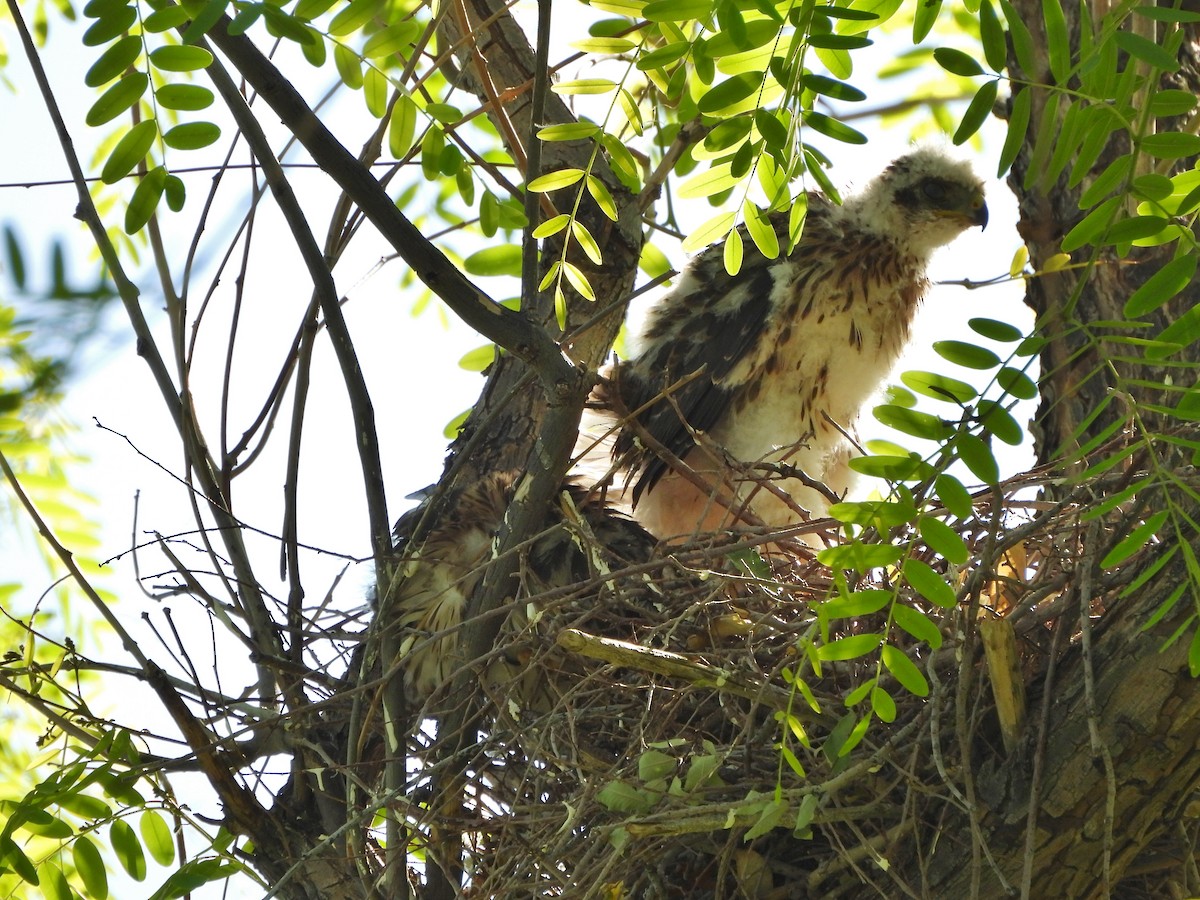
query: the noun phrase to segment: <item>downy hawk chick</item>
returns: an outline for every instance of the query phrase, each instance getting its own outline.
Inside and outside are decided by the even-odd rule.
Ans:
[[[986,226],[988,215],[982,184],[968,165],[934,148],[919,148],[898,159],[840,206],[816,192],[807,194],[807,218],[799,241],[789,253],[789,216],[786,210],[769,216],[783,252],[777,259],[766,259],[746,236],[743,266],[735,276],[726,272],[721,245],[710,247],[691,261],[674,288],[649,312],[636,357],[615,366],[598,393],[598,404],[626,417],[613,442],[613,455],[639,522],[660,539],[679,538],[736,524],[747,512],[771,527],[797,523],[796,506],[818,516],[829,506],[824,495],[787,474],[792,466],[841,495],[852,484],[848,463],[852,448],[843,431],[852,428],[863,404],[890,371],[906,343],[918,304],[930,286],[925,270],[932,254],[971,226]],[[746,471],[754,463],[776,464],[768,483],[788,499],[766,487],[764,471]],[[690,479],[679,471],[678,460],[692,473]]]

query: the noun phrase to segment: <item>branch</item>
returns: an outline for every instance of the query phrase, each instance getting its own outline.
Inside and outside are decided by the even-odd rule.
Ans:
[[[469,326],[502,348],[533,366],[547,383],[552,383],[572,367],[555,341],[520,314],[498,304],[471,282],[403,215],[369,170],[334,137],[296,90],[248,38],[227,32],[228,18],[224,18],[206,34],[245,79],[270,106],[320,166],[362,210],[417,276]]]

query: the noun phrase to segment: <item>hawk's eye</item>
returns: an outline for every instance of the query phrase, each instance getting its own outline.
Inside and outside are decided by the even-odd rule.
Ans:
[[[922,187],[922,191],[927,198],[934,203],[944,203],[947,199],[948,195],[946,186],[942,182],[931,180],[923,182]]]

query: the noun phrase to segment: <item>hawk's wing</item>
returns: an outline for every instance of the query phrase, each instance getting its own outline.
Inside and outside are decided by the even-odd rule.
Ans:
[[[765,259],[747,236],[745,259],[737,275],[730,276],[725,270],[721,247],[710,248],[698,256],[685,272],[678,287],[655,308],[643,338],[643,349],[634,361],[617,366],[614,386],[628,415],[650,405],[636,416],[638,425],[674,455],[683,458],[696,444],[689,430],[709,431],[720,422],[739,392],[754,374],[753,361],[765,347],[776,279],[773,269],[788,262],[787,258]],[[638,441],[634,428],[626,427],[617,435],[613,455],[635,480],[633,491],[634,503],[668,471],[668,463]],[[827,216],[829,204],[823,197],[810,196],[808,229]],[[771,216],[782,246],[786,247],[789,215],[785,212]]]

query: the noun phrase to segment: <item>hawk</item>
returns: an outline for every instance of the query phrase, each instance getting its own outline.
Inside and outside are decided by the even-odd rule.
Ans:
[[[789,253],[789,214],[785,211],[769,216],[785,254],[768,260],[747,237],[744,262],[736,275],[727,273],[720,245],[701,252],[684,271],[677,285],[650,311],[635,358],[616,364],[599,390],[597,403],[623,417],[611,453],[625,474],[636,519],[660,539],[680,538],[750,520],[779,528],[801,520],[796,508],[819,514],[851,485],[851,442],[846,436],[864,404],[893,366],[906,343],[917,306],[930,286],[925,270],[932,254],[971,226],[986,226],[988,215],[982,184],[968,165],[934,148],[919,148],[902,157],[840,206],[816,192],[807,194],[807,216],[800,239]]]

